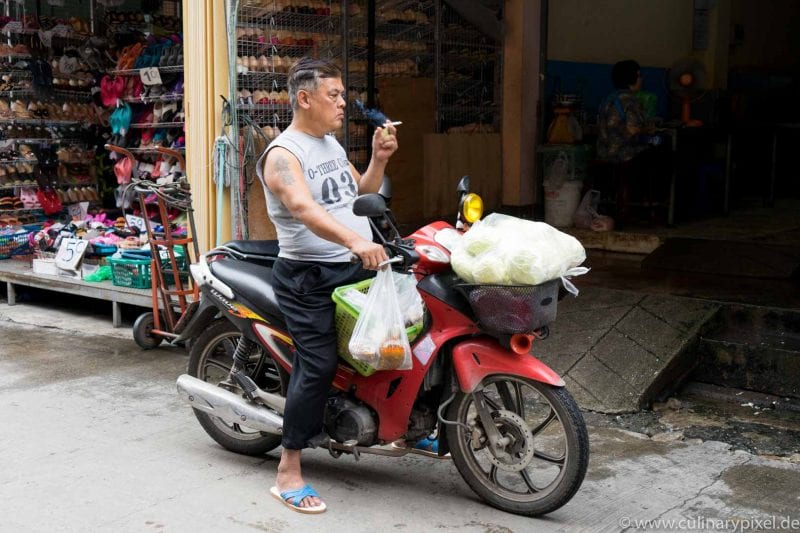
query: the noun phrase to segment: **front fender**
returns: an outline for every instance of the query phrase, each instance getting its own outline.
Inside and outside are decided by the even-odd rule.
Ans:
[[[453,365],[461,390],[466,393],[471,393],[485,377],[497,374],[508,374],[528,378],[557,387],[562,387],[566,384],[553,370],[530,354],[518,355],[511,351],[504,348],[495,340],[487,337],[467,340],[455,346],[452,351]]]

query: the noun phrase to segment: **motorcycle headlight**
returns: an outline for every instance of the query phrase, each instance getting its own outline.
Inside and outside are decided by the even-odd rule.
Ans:
[[[473,193],[469,193],[462,198],[461,207],[461,212],[465,220],[469,225],[481,219],[483,212],[483,203],[482,198],[477,194]]]

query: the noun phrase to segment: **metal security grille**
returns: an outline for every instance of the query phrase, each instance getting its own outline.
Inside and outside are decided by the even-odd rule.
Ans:
[[[342,15],[339,2],[325,1],[288,2],[281,0],[243,0],[239,6],[235,31],[236,43],[236,107],[242,123],[245,114],[256,123],[270,140],[279,134],[291,121],[292,116],[287,89],[287,72],[293,63],[305,56],[336,59],[341,66],[343,56]]]

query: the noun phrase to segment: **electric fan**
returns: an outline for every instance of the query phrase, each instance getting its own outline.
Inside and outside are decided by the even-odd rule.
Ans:
[[[668,91],[674,96],[681,100],[681,121],[685,126],[698,127],[703,125],[703,121],[691,118],[691,103],[703,97],[706,91],[706,73],[703,64],[694,58],[686,57],[676,61],[669,70],[668,79]]]

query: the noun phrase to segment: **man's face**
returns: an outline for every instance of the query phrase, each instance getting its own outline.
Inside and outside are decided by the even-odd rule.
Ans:
[[[309,95],[310,110],[313,114],[315,120],[324,125],[328,131],[333,131],[343,126],[345,105],[344,94],[344,87],[341,78],[321,78],[317,90]]]

